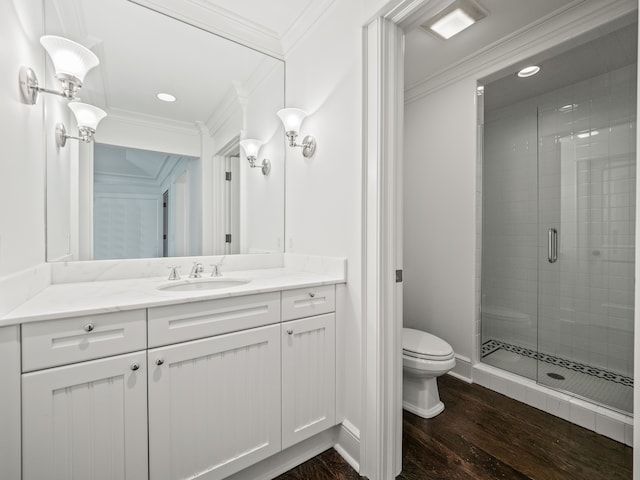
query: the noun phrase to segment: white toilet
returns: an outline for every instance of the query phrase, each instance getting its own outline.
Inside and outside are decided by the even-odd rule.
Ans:
[[[437,384],[437,378],[451,370],[456,364],[453,349],[448,343],[436,336],[423,331],[403,327],[403,408],[423,418],[433,418],[444,410],[444,405],[440,399]]]

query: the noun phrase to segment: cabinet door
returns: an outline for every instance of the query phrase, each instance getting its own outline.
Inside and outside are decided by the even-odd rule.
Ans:
[[[221,479],[281,450],[280,387],[280,325],[273,325],[149,350],[149,402],[150,480],[207,479]]]
[[[30,373],[22,375],[23,401],[23,480],[110,479],[144,480],[148,478],[147,421],[146,357],[144,351]]]
[[[282,435],[283,449],[312,436],[330,427],[335,425],[335,313],[282,323]]]

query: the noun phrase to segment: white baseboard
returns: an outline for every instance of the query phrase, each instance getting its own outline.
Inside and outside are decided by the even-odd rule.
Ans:
[[[352,424],[347,419],[339,426],[337,442],[334,448],[355,471],[360,472],[360,434],[359,429]]]
[[[473,368],[470,359],[462,356],[456,355],[456,366],[448,373],[452,376],[468,383],[472,383],[472,376]]]
[[[228,477],[227,480],[270,480],[287,471],[299,465],[334,446],[339,435],[340,425],[324,431],[285,450]]]

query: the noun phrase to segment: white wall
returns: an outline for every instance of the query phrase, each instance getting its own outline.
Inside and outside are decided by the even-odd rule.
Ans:
[[[265,142],[256,163],[260,164],[265,157],[271,161],[271,173],[267,176],[263,175],[260,168],[250,168],[243,151],[240,152],[241,189],[240,193],[243,204],[241,235],[243,239],[242,253],[280,252],[284,251],[284,230],[285,148],[285,138],[281,131],[281,123],[275,112],[284,107],[284,66],[279,62],[272,66],[270,61],[270,70],[255,88],[248,94],[244,111],[244,126],[243,139],[258,139]]]
[[[362,386],[361,344],[362,340],[362,280],[361,276],[362,202],[362,28],[365,23],[385,1],[335,1],[314,26],[286,55],[286,106],[301,108],[308,113],[300,132],[301,138],[308,134],[314,135],[318,143],[316,155],[308,160],[303,157],[300,148],[287,148],[286,209],[286,252],[346,257],[348,261],[347,289],[338,298],[340,311],[344,312],[337,320],[338,352],[344,352],[344,358],[338,358],[339,385],[338,416],[346,419],[357,428],[361,428]]]
[[[405,105],[404,228],[404,326],[425,330],[438,336],[450,343],[458,356],[472,359],[474,335],[480,332],[476,330],[475,265],[476,231],[476,130],[475,79],[464,79],[420,100]]]
[[[42,101],[31,107],[21,102],[18,86],[18,72],[21,65],[31,66],[42,79],[44,74],[42,49],[38,40],[42,31],[42,15],[40,2],[33,0],[6,0],[0,3],[0,29],[3,39],[0,43],[0,58],[2,62],[2,74],[0,78],[0,125],[3,141],[3,156],[0,167],[0,277],[44,262],[45,249],[44,220],[44,180],[45,170],[42,133],[43,109]]]

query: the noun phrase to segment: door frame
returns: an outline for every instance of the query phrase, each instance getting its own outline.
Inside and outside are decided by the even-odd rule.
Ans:
[[[372,480],[394,479],[402,470],[402,318],[402,165],[404,101],[404,42],[403,23],[431,0],[393,0],[364,25],[363,32],[363,196],[362,225],[363,331],[362,340],[363,388],[363,411],[360,460],[360,474]]]

